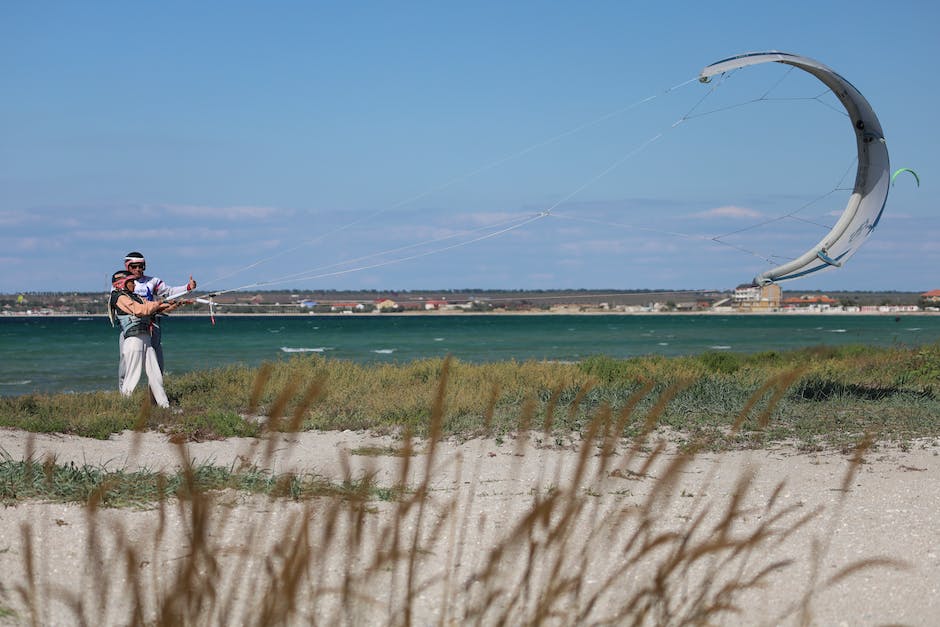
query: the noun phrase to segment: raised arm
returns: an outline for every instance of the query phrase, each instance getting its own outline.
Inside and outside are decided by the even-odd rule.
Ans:
[[[154,290],[155,295],[164,300],[170,300],[178,298],[195,289],[197,284],[190,274],[188,284],[181,286],[169,286],[160,279],[156,279],[156,286]]]
[[[138,302],[126,295],[122,294],[118,298],[115,304],[120,309],[125,312],[138,317],[149,316],[167,310],[167,304],[160,301],[152,301]]]

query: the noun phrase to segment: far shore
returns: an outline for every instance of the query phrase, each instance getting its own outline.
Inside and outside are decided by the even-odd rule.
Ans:
[[[940,311],[865,311],[825,310],[797,310],[741,311],[732,310],[660,311],[608,311],[602,310],[580,311],[495,311],[484,312],[450,311],[358,312],[233,312],[215,313],[214,318],[239,317],[270,317],[279,316],[302,317],[343,317],[452,316],[604,316],[754,316],[777,315],[818,316],[874,316],[897,317],[939,316]],[[46,312],[42,313],[14,313],[0,312],[0,318],[107,318],[107,314],[97,313]],[[175,313],[174,317],[190,317],[209,318],[214,316],[206,312],[192,312],[190,313]]]

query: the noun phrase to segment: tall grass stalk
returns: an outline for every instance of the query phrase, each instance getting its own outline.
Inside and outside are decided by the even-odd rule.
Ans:
[[[448,459],[441,447],[453,385],[463,372],[457,363],[447,360],[435,365],[421,445],[405,429],[396,481],[403,489],[392,502],[375,501],[375,473],[367,473],[343,496],[284,501],[283,496],[295,496],[296,477],[278,477],[267,496],[244,497],[238,485],[206,482],[201,469],[190,464],[185,443],[179,443],[180,471],[174,480],[160,474],[154,479],[155,508],[129,517],[107,507],[114,484],[133,481],[129,474],[103,481],[84,499],[85,536],[71,539],[86,564],[81,572],[58,572],[32,521],[21,526],[22,576],[0,575],[0,602],[36,624],[56,623],[95,624],[613,624],[658,625],[715,624],[747,610],[756,592],[778,580],[802,555],[779,555],[822,511],[808,511],[782,500],[783,480],[762,503],[753,490],[753,473],[745,468],[725,504],[706,497],[713,476],[706,477],[697,497],[685,500],[679,481],[704,444],[694,441],[680,453],[654,436],[658,423],[695,380],[675,377],[664,387],[645,377],[618,408],[602,401],[582,427],[582,440],[571,465],[557,467],[547,489],[541,475],[533,493],[493,502],[481,477],[487,456],[478,454],[465,475],[463,459]],[[331,394],[328,382],[279,377],[276,369],[262,371],[247,400],[270,410],[259,443],[270,462],[275,432],[302,427],[298,418]],[[821,572],[839,510],[837,506],[827,530],[806,549],[815,567],[805,590],[773,621],[798,616],[811,621],[815,594],[863,570],[897,565],[882,559],[857,560],[826,580]],[[792,369],[757,387],[729,428],[732,436],[751,420],[762,429],[802,372]],[[512,472],[518,470],[517,455],[531,454],[530,429],[541,423],[541,438],[551,438],[556,405],[570,382],[553,383],[542,423],[535,422],[540,406],[534,394],[522,402]],[[639,478],[647,494],[621,499],[601,499],[594,490],[631,482]],[[33,463],[28,455],[21,470],[52,484],[64,481],[52,461]],[[504,381],[493,381],[481,424],[488,430]],[[843,482],[843,500],[871,441],[862,441]],[[568,407],[581,407],[595,383],[583,380]],[[446,468],[453,470],[459,489],[443,490],[437,483]],[[262,389],[278,381],[273,395]]]

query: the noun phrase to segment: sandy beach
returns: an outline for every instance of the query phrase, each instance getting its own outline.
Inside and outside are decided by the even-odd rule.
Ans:
[[[183,454],[195,464],[265,467],[276,473],[313,473],[336,482],[371,475],[378,486],[427,486],[425,507],[403,511],[401,501],[372,501],[358,512],[330,497],[299,502],[223,492],[215,498],[205,541],[217,558],[204,571],[218,597],[227,600],[199,614],[210,625],[252,617],[264,597],[264,574],[291,557],[278,540],[307,537],[318,562],[297,596],[297,607],[288,622],[299,624],[460,624],[471,620],[490,625],[497,616],[530,617],[551,594],[560,600],[542,620],[548,624],[619,622],[615,611],[632,592],[654,580],[667,556],[653,551],[624,568],[636,519],[631,511],[651,511],[650,524],[704,543],[725,517],[733,519],[732,532],[743,536],[771,520],[773,530],[789,529],[735,560],[694,563],[670,589],[672,623],[703,583],[752,576],[773,564],[788,562],[733,599],[740,611],[711,617],[719,624],[932,625],[940,613],[940,446],[921,441],[910,447],[875,446],[856,467],[846,453],[806,453],[785,447],[751,451],[699,454],[682,466],[673,466],[681,454],[670,445],[657,457],[654,446],[632,456],[626,443],[619,443],[611,456],[592,443],[581,467],[577,443],[542,442],[541,436],[439,443],[429,464],[430,445],[421,442],[412,458],[358,454],[368,447],[396,447],[402,444],[388,437],[346,431],[290,434],[262,440],[235,439],[189,444]],[[78,604],[88,619],[108,625],[127,621],[131,598],[141,598],[143,620],[156,616],[155,595],[135,597],[129,591],[141,581],[151,590],[171,590],[175,569],[193,553],[192,510],[174,501],[163,508],[98,510],[93,516],[81,505],[27,502],[0,509],[0,605],[16,612],[0,619],[3,624],[30,623],[26,600],[32,594],[39,624],[73,624]],[[181,449],[156,433],[125,433],[106,441],[1,430],[0,446],[6,459],[45,459],[117,470],[175,471],[180,465]],[[418,553],[384,569],[370,569],[375,554],[387,548],[391,529],[408,538],[403,547],[420,546]],[[520,523],[552,494],[572,496],[571,520],[560,526],[565,511],[548,509],[542,523]],[[829,580],[847,566],[871,559],[884,559],[829,585]],[[577,586],[560,589],[550,587],[565,574],[577,572]],[[34,560],[33,587],[27,586],[27,536]],[[564,538],[539,544],[560,529]]]

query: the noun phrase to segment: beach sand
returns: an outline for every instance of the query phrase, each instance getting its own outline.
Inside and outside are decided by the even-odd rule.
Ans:
[[[857,467],[842,452],[802,453],[787,447],[697,455],[673,475],[668,468],[681,454],[671,445],[647,467],[651,449],[630,457],[626,442],[608,457],[593,443],[580,476],[578,446],[539,441],[544,436],[439,443],[428,468],[428,443],[421,443],[403,471],[404,457],[353,454],[367,447],[398,447],[400,440],[349,431],[288,434],[262,440],[236,439],[189,444],[183,454],[196,464],[263,467],[277,473],[314,473],[335,482],[372,475],[377,486],[428,486],[425,507],[403,511],[401,500],[371,501],[361,509],[329,497],[300,501],[219,493],[202,541],[217,560],[198,564],[219,603],[200,614],[202,624],[239,623],[254,615],[266,597],[265,568],[277,571],[292,555],[277,540],[306,538],[317,559],[298,595],[293,624],[462,624],[472,617],[490,625],[504,610],[510,618],[530,617],[545,598],[557,598],[546,624],[582,624],[617,619],[614,613],[631,594],[651,582],[667,555],[652,552],[625,569],[626,540],[635,530],[634,511],[650,511],[658,529],[688,534],[691,520],[703,520],[691,537],[705,541],[736,498],[742,500],[732,516],[734,533],[744,535],[779,515],[772,528],[782,529],[807,515],[807,521],[731,564],[697,563],[669,584],[676,616],[702,584],[752,575],[783,559],[791,562],[735,599],[741,612],[718,615],[714,624],[934,625],[940,610],[940,446],[920,441],[909,447],[875,446]],[[165,508],[88,510],[82,505],[30,502],[0,508],[0,605],[17,613],[0,618],[0,624],[29,623],[26,599],[34,593],[38,624],[79,623],[65,596],[84,604],[87,621],[103,624],[127,623],[134,585],[143,585],[142,618],[156,617],[155,590],[170,596],[175,570],[192,555],[192,508],[173,499]],[[56,462],[128,470],[173,471],[180,466],[181,449],[158,433],[125,433],[104,441],[61,435],[31,435],[15,430],[0,430],[0,453],[13,460],[54,458]],[[535,505],[553,494],[573,495],[579,504],[561,539],[545,543],[541,554],[531,549],[550,536],[563,514],[552,510],[520,540],[507,540]],[[390,530],[399,532],[403,548],[418,545],[411,584],[408,575],[409,554],[380,570],[369,567],[380,548],[388,549]],[[876,558],[891,560],[856,572],[829,587],[823,583],[852,563]],[[26,535],[32,542],[34,588],[28,586]],[[576,589],[548,590],[568,573],[575,574]],[[528,589],[518,582],[528,566]],[[752,477],[745,490],[739,488],[742,476]],[[653,614],[646,623],[662,622]]]

